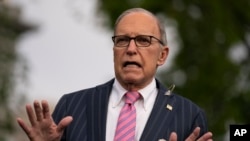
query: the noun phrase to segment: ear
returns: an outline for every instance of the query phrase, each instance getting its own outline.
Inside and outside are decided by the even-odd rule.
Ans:
[[[168,56],[169,50],[170,49],[166,46],[162,46],[164,47],[161,47],[161,51],[159,55],[158,61],[157,62],[157,66],[160,66],[164,64]]]

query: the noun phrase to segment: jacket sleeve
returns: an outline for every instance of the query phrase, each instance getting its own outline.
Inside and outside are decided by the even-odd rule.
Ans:
[[[67,113],[66,110],[67,108],[66,107],[67,103],[66,96],[65,94],[64,96],[62,96],[56,105],[54,110],[52,114],[52,117],[55,123],[58,124],[63,118],[67,116],[66,113]],[[66,141],[66,132],[65,130],[63,134],[61,140],[62,141]],[[66,130],[68,129],[64,129]]]

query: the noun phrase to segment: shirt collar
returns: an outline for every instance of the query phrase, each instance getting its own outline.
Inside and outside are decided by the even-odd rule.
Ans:
[[[154,93],[153,93],[156,88],[156,81],[154,78],[147,86],[142,89],[141,89],[137,91],[141,94],[142,98],[143,106],[146,111],[147,109],[149,104],[148,103],[148,102],[150,98]],[[116,78],[113,85],[113,89],[115,93],[114,97],[114,101],[112,105],[112,107],[116,107],[117,106],[121,103],[123,96],[127,91],[128,90],[124,89],[118,81]]]

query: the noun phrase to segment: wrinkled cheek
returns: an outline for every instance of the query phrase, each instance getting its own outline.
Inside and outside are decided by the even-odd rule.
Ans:
[[[121,77],[123,74],[122,69],[118,63],[119,62],[114,61],[114,68],[115,76],[119,78],[121,78]]]
[[[118,75],[120,72],[121,71],[118,67],[114,61],[114,69],[115,75]]]

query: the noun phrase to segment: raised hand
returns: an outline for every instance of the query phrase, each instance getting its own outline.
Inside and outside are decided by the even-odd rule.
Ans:
[[[41,103],[41,105],[38,101],[34,101],[34,110],[33,110],[31,105],[26,105],[26,110],[31,126],[28,126],[21,118],[17,118],[17,122],[27,135],[30,140],[31,141],[60,141],[62,135],[65,128],[66,127],[70,124],[73,119],[71,116],[68,116],[64,118],[60,121],[58,125],[55,124],[49,110],[49,106],[47,101],[43,100]]]
[[[212,138],[212,133],[210,132],[208,132],[203,135],[199,138],[197,137],[199,137],[200,129],[199,127],[196,127],[194,130],[185,141],[213,141]],[[177,134],[174,132],[173,131],[170,135],[169,141],[177,141]]]

